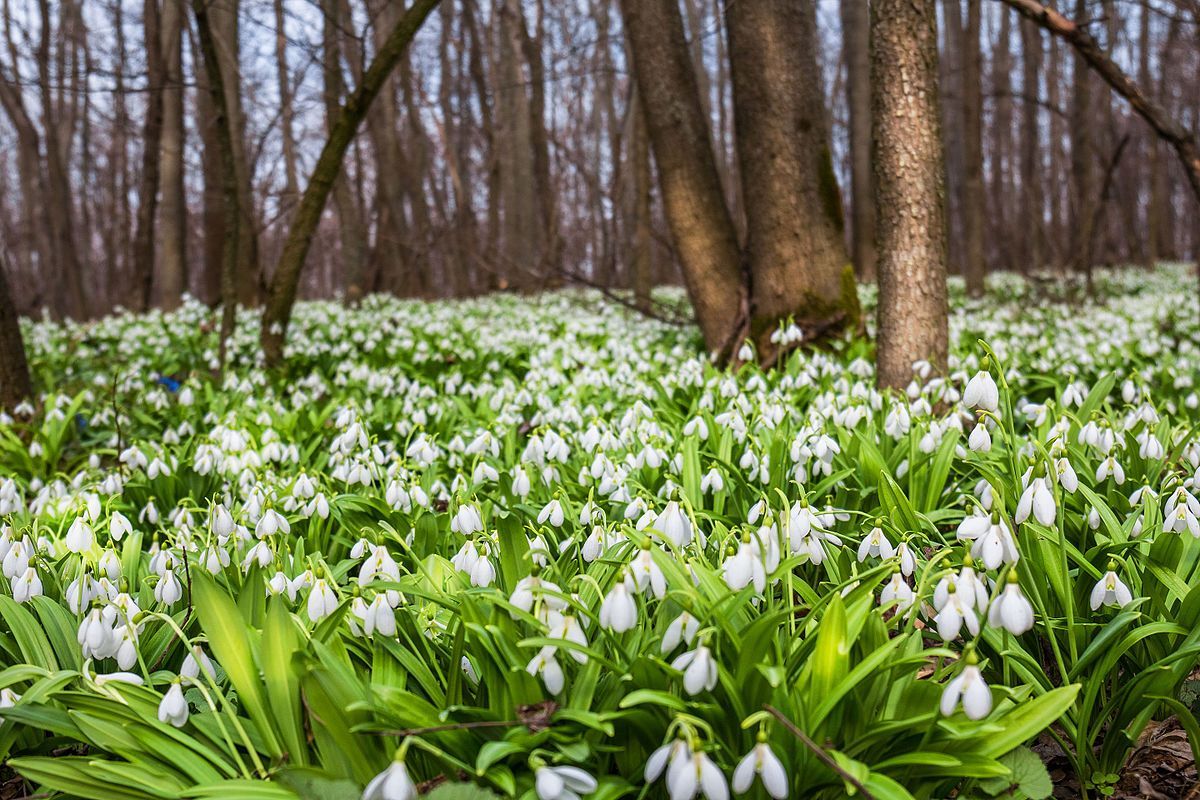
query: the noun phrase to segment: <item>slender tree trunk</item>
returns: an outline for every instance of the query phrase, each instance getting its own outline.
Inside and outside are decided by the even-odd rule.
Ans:
[[[1026,20],[1021,22],[1022,60],[1022,91],[1024,98],[1021,108],[1020,193],[1019,204],[1021,255],[1021,269],[1035,271],[1041,268],[1043,259],[1042,240],[1044,235],[1041,137],[1039,127],[1040,74],[1042,67],[1042,44],[1038,29],[1033,23]]]
[[[946,169],[946,193],[949,200],[947,208],[947,238],[949,271],[953,274],[965,275],[965,218],[966,134],[963,126],[965,119],[963,111],[965,60],[965,33],[962,10],[962,0],[946,0],[943,5],[944,20],[944,59],[940,62],[942,127]]]
[[[636,93],[631,100],[632,132],[630,154],[632,165],[633,203],[633,216],[631,254],[631,271],[635,302],[640,309],[648,311],[651,304],[651,290],[653,282],[652,246],[651,169],[648,135],[646,129],[645,116]]]
[[[7,258],[0,258],[0,409],[11,409],[23,400],[32,398],[33,389],[18,317],[11,294],[7,274],[10,266]]]
[[[901,389],[913,379],[913,363],[925,359],[940,371],[946,369],[948,345],[948,308],[946,290],[946,236],[944,181],[939,119],[937,77],[937,18],[934,0],[873,0],[871,12],[872,85],[880,289],[877,350],[877,381],[881,387]]]
[[[859,324],[859,310],[852,268],[848,265],[842,233],[840,198],[831,165],[817,55],[815,19],[803,5],[792,0],[761,0],[728,4],[726,13],[734,95],[734,112],[748,229],[746,252],[750,289],[750,334],[761,360],[774,360],[776,346],[770,339],[781,323],[793,317],[808,342]]]
[[[342,161],[356,132],[388,77],[399,61],[411,40],[439,0],[417,0],[403,14],[376,54],[358,86],[347,98],[331,129],[299,204],[272,280],[269,296],[263,315],[260,337],[267,365],[274,366],[282,360],[284,340],[302,269],[328,197],[341,170]]]
[[[161,215],[158,229],[160,238],[152,292],[154,302],[161,307],[171,309],[177,306],[188,285],[186,256],[187,216],[184,189],[184,95],[182,62],[182,41],[184,10],[180,0],[166,0],[162,13],[162,58],[164,81],[162,89],[163,123],[160,144]]]
[[[262,280],[258,248],[258,221],[254,203],[252,183],[253,170],[247,156],[245,115],[242,103],[240,55],[240,0],[208,0],[212,31],[224,87],[224,115],[228,119],[231,131],[236,178],[239,221],[238,263],[236,277],[239,301],[247,306],[259,302]]]
[[[963,186],[963,210],[964,249],[962,266],[969,297],[980,297],[984,291],[984,279],[986,267],[984,249],[984,172],[982,102],[981,13],[981,0],[967,0],[967,23],[962,41],[963,70],[961,83],[963,91],[960,106],[963,116],[965,174]]]
[[[366,258],[366,234],[352,193],[348,175],[344,171],[335,182],[333,191],[340,238],[346,301],[353,305],[363,296]],[[341,108],[342,84],[341,48],[339,41],[345,21],[340,13],[341,0],[323,0],[322,9],[324,15],[323,52],[324,95],[327,134],[331,129]]]
[[[290,209],[296,201],[299,192],[298,183],[296,148],[294,131],[295,123],[295,114],[291,76],[287,58],[287,40],[283,0],[273,0],[273,6],[276,29],[275,34],[275,51],[278,88],[280,99],[280,129],[284,162],[285,189],[281,204],[286,209]]]
[[[153,275],[156,261],[155,252],[159,181],[160,147],[164,118],[164,92],[165,82],[162,48],[155,45],[162,41],[159,0],[143,0],[143,26],[147,65],[146,115],[143,130],[143,143],[141,177],[136,225],[133,245],[134,295],[136,307],[144,310],[150,306]]]
[[[874,185],[871,164],[871,107],[869,29],[869,4],[864,0],[841,0],[841,15],[847,73],[846,86],[846,101],[849,114],[849,126],[851,181],[851,230],[852,256],[859,279],[874,282],[876,274]]]
[[[218,46],[208,14],[209,0],[191,0],[197,27],[198,40],[209,91],[210,102],[215,110],[213,124],[216,138],[225,210],[223,225],[224,245],[221,273],[221,292],[222,316],[219,337],[219,365],[223,373],[227,360],[227,346],[235,326],[238,301],[238,284],[236,275],[240,265],[239,260],[241,214],[238,201],[238,181],[232,122],[228,113],[227,94]]]
[[[686,285],[708,351],[726,357],[738,344],[737,335],[749,318],[748,298],[736,232],[725,201],[714,157],[709,127],[703,111],[678,5],[674,0],[621,0],[637,86],[658,171],[665,212]]]

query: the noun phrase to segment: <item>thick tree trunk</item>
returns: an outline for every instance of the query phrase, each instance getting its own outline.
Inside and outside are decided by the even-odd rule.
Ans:
[[[963,70],[961,83],[963,91],[960,106],[963,116],[964,152],[965,170],[963,186],[963,218],[964,246],[962,267],[969,297],[978,297],[983,294],[985,269],[984,240],[984,183],[982,73],[981,42],[981,0],[967,0],[967,22],[963,39]]]
[[[747,221],[746,259],[749,267],[751,335],[761,360],[773,360],[777,346],[770,339],[782,322],[792,317],[810,342],[859,323],[859,309],[852,268],[848,265],[842,233],[840,199],[832,170],[826,132],[824,102],[816,56],[815,16],[795,0],[759,0],[728,4],[726,13],[734,95],[734,113]]]
[[[32,397],[32,384],[17,313],[13,301],[9,286],[7,273],[9,265],[4,257],[0,262],[0,410],[11,409],[22,401]]]
[[[944,178],[939,123],[937,76],[937,20],[934,0],[873,0],[871,12],[872,85],[880,289],[877,352],[877,382],[882,387],[901,389],[913,379],[913,363],[927,359],[938,371],[946,369],[948,344]]]
[[[511,288],[524,289],[536,284],[530,277],[539,271],[542,251],[543,224],[539,212],[533,148],[530,103],[527,87],[530,82],[526,75],[522,55],[523,17],[519,0],[500,0],[497,74],[499,163],[501,175],[502,218],[501,255],[503,271]]]
[[[272,280],[268,300],[263,314],[260,338],[267,365],[274,366],[281,362],[287,329],[305,259],[330,192],[341,170],[342,161],[356,132],[388,77],[399,61],[411,40],[439,0],[417,0],[405,12],[381,46],[358,86],[347,98],[329,133],[292,221],[290,230]]]
[[[188,286],[186,259],[187,213],[184,190],[184,95],[182,62],[182,36],[185,10],[177,0],[166,0],[162,13],[162,58],[164,81],[162,89],[163,123],[160,145],[161,215],[158,227],[159,237],[158,258],[154,273],[152,297],[158,306],[168,309],[176,308]]]
[[[846,101],[849,113],[849,134],[851,181],[851,237],[853,262],[860,280],[875,281],[876,273],[874,185],[871,164],[871,104],[869,36],[869,6],[865,0],[841,0],[841,15],[846,64]]]
[[[678,5],[674,0],[622,0],[621,4],[634,67],[634,73],[659,174],[665,212],[686,285],[708,351],[726,357],[738,344],[737,332],[745,330],[749,309],[737,236],[725,202],[714,157],[709,128],[703,111]]]
[[[966,161],[963,105],[965,60],[965,40],[962,7],[962,0],[949,0],[943,3],[944,24],[944,56],[939,63],[943,141],[946,170],[948,266],[952,274],[965,275],[965,187]]]

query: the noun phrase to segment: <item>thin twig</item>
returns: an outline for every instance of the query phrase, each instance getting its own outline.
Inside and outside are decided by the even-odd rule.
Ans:
[[[864,800],[876,800],[869,790],[860,781],[840,766],[833,757],[829,754],[776,708],[769,704],[764,704],[763,708],[780,722],[787,729],[794,735],[816,756],[847,783],[854,787]]]
[[[392,736],[403,737],[416,736],[455,730],[463,730],[481,728],[513,727],[528,724],[523,720],[509,720],[507,721],[480,721],[456,723],[452,723],[436,726],[396,730],[376,731],[368,732],[373,735],[382,736]]]

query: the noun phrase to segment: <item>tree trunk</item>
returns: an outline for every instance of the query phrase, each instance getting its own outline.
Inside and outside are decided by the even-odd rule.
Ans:
[[[702,107],[678,5],[674,0],[622,0],[621,4],[634,68],[634,73],[658,170],[665,212],[686,285],[708,351],[726,357],[738,343],[737,336],[748,320],[749,305],[736,233],[723,194],[715,162],[709,128]]]
[[[143,310],[149,308],[152,298],[151,291],[156,260],[155,251],[159,181],[160,147],[164,118],[164,92],[165,82],[162,48],[156,45],[162,41],[159,0],[143,0],[143,25],[147,67],[146,115],[143,130],[143,146],[140,189],[138,195],[138,208],[133,246],[134,306]]]
[[[187,289],[186,243],[187,227],[184,187],[184,95],[182,64],[182,39],[184,11],[178,0],[166,0],[161,16],[162,36],[161,46],[164,81],[162,90],[163,123],[160,145],[161,215],[158,227],[160,245],[153,283],[153,300],[160,307],[172,309],[179,305],[181,296]]]
[[[632,163],[633,209],[631,255],[632,286],[637,307],[647,312],[651,305],[651,290],[653,282],[651,192],[651,168],[649,146],[644,113],[636,93],[631,100],[632,131],[630,157]]]
[[[876,273],[874,187],[871,163],[871,101],[868,3],[863,0],[841,0],[841,15],[846,64],[846,101],[849,114],[849,138],[851,177],[851,237],[853,262],[860,280],[875,281]]]
[[[1043,262],[1042,241],[1044,234],[1042,176],[1043,171],[1039,125],[1040,74],[1042,66],[1042,43],[1037,27],[1026,19],[1021,24],[1022,56],[1022,92],[1024,96],[1021,111],[1020,190],[1019,211],[1021,238],[1021,270],[1038,271]]]
[[[982,109],[981,0],[967,0],[967,23],[963,40],[962,98],[959,105],[963,113],[964,155],[965,169],[963,187],[963,218],[964,246],[962,266],[968,295],[972,297],[982,296],[984,289],[985,261],[984,248],[984,169]]]
[[[366,255],[366,235],[357,205],[352,194],[348,176],[344,171],[335,182],[333,192],[340,239],[346,301],[353,306],[363,296]],[[342,89],[341,47],[339,41],[344,23],[340,10],[341,0],[323,0],[322,9],[324,18],[323,39],[323,61],[324,95],[327,133],[331,130],[340,108]]]
[[[948,308],[946,290],[946,231],[944,185],[937,88],[937,20],[934,0],[873,0],[871,12],[872,83],[880,287],[877,351],[877,382],[882,387],[901,389],[913,379],[913,363],[926,359],[938,370],[946,370],[948,345]]]
[[[344,156],[356,132],[388,77],[403,55],[410,41],[439,0],[417,0],[404,13],[381,46],[358,86],[347,98],[330,131],[296,211],[275,272],[263,316],[260,337],[266,362],[270,367],[281,363],[287,328],[303,265],[328,197],[339,174]]]
[[[859,324],[859,310],[852,268],[848,266],[842,234],[840,199],[831,165],[817,55],[815,16],[795,0],[761,0],[726,5],[734,100],[734,117],[748,228],[746,248],[750,290],[750,334],[761,361],[773,360],[777,347],[770,339],[782,323],[793,317],[808,342]]]
[[[224,113],[230,125],[236,178],[239,220],[238,231],[238,262],[236,276],[238,298],[243,305],[255,305],[259,300],[262,280],[257,237],[258,223],[252,188],[252,166],[247,157],[245,116],[242,103],[241,90],[239,0],[208,0],[212,32],[224,88]]]
[[[966,164],[963,100],[964,93],[965,39],[961,0],[947,0],[943,6],[945,23],[944,40],[944,58],[940,63],[942,128],[946,170],[945,177],[948,201],[947,212],[947,239],[949,271],[953,274],[965,275],[965,186]]]
[[[32,398],[32,384],[17,313],[11,295],[7,274],[9,266],[7,257],[0,260],[0,409],[11,409],[23,400]]]
[[[238,200],[238,182],[232,122],[228,113],[227,95],[222,68],[222,61],[208,12],[209,0],[191,0],[197,27],[198,39],[212,106],[215,110],[213,123],[216,139],[224,202],[223,241],[224,248],[220,276],[222,315],[219,337],[219,365],[223,373],[227,360],[227,345],[235,327],[238,296],[237,272],[240,266],[239,260],[241,215]]]

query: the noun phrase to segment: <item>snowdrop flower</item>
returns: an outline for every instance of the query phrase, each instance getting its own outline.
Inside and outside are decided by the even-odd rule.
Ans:
[[[1097,483],[1104,481],[1111,477],[1117,485],[1123,484],[1125,480],[1125,473],[1121,465],[1120,465],[1113,456],[1109,456],[1102,461],[1097,469],[1095,477]]]
[[[180,683],[177,681],[172,683],[170,687],[163,697],[158,707],[157,716],[160,722],[166,722],[177,728],[181,728],[186,724],[189,714],[188,704],[183,694]]]
[[[660,567],[654,562],[649,545],[642,546],[633,562],[629,565],[639,592],[644,593],[649,589],[653,596],[660,599],[665,595],[666,589],[665,577]]]
[[[976,373],[968,382],[963,392],[962,403],[969,408],[980,409],[994,413],[998,411],[999,401],[998,387],[989,372],[985,363],[984,369]]]
[[[940,711],[945,716],[951,716],[961,701],[964,713],[970,720],[981,720],[990,713],[992,706],[992,693],[982,676],[978,667],[974,662],[973,655],[968,655],[968,662],[960,674],[948,683],[942,693],[940,704]]]
[[[699,631],[699,621],[689,613],[685,611],[677,616],[668,626],[663,638],[660,649],[663,654],[669,653],[677,648],[681,642],[690,645]]]
[[[175,576],[171,569],[167,569],[154,587],[154,596],[156,600],[168,606],[173,605],[182,598],[183,590],[181,583]]]
[[[326,579],[322,577],[315,581],[309,595],[306,608],[310,620],[315,623],[332,614],[338,605],[338,600],[335,592]]]
[[[602,602],[599,615],[599,620],[602,627],[609,629],[616,633],[623,633],[636,627],[638,615],[636,602],[632,596],[629,584],[633,581],[627,576],[621,576]]]
[[[109,526],[110,537],[114,542],[118,542],[127,534],[132,533],[132,526],[128,518],[119,511],[113,511],[110,517]]]
[[[68,531],[64,543],[69,551],[78,554],[90,551],[95,544],[95,535],[93,529],[81,515],[75,519]]]
[[[691,522],[677,501],[670,501],[654,521],[654,528],[678,548],[684,548],[693,539],[693,530]]]
[[[731,590],[739,591],[752,583],[756,593],[760,594],[765,590],[767,577],[763,560],[757,552],[752,543],[751,536],[747,532],[739,543],[736,551],[725,559],[723,566],[724,581]]]
[[[553,610],[562,612],[567,606],[567,601],[555,594],[561,594],[562,590],[559,586],[536,575],[531,575],[519,581],[510,598],[510,603],[515,607],[527,613],[532,611],[535,601],[540,600]]]
[[[417,788],[410,776],[403,761],[395,759],[387,768],[372,779],[363,792],[362,800],[415,800],[418,796]]]
[[[588,647],[588,641],[582,627],[574,615],[564,615],[556,623],[550,626],[546,634],[546,638],[559,639],[573,643],[583,648]],[[588,663],[588,655],[580,650],[568,649],[568,655],[580,664]]]
[[[1133,598],[1130,590],[1115,572],[1116,565],[1113,561],[1108,564],[1108,570],[1094,586],[1090,596],[1090,606],[1093,611],[1098,610],[1101,605],[1123,607],[1132,602]]]
[[[584,795],[594,792],[598,785],[595,778],[580,768],[572,766],[544,766],[535,770],[535,790],[539,800],[577,800]]]
[[[365,606],[364,612],[360,618],[363,622],[363,632],[368,638],[377,632],[386,637],[392,637],[396,635],[397,625],[394,609],[387,603],[387,597],[385,593],[377,593],[369,605]]]
[[[729,792],[725,777],[705,752],[694,752],[689,754],[688,759],[679,761],[679,766],[673,761],[667,775],[667,784],[669,800],[692,800],[700,795],[709,800],[727,800]]]
[[[759,776],[768,795],[776,800],[783,800],[788,797],[787,774],[780,759],[776,756],[767,742],[765,734],[760,732],[756,746],[743,757],[733,772],[732,781],[733,792],[744,795],[751,788],[755,775]]]
[[[712,691],[718,680],[718,667],[716,662],[707,646],[703,645],[684,653],[673,661],[672,668],[683,672],[683,685],[686,692],[693,696],[705,690]]]
[[[564,673],[555,656],[556,648],[547,645],[541,649],[527,665],[526,672],[531,675],[540,676],[547,690],[553,695],[558,695],[563,689],[565,682]]]
[[[553,528],[560,528],[564,520],[564,511],[561,504],[558,499],[554,499],[542,509],[537,518],[538,524],[544,524],[548,522]]]
[[[657,748],[648,759],[644,771],[644,777],[645,783],[650,784],[657,780],[669,764],[671,773],[691,759],[691,749],[686,739],[677,738],[672,741]]]
[[[21,696],[8,687],[0,689],[0,710],[14,707],[17,702],[21,699]],[[0,724],[4,721],[3,716],[0,716]]]
[[[451,521],[451,531],[466,536],[470,536],[483,530],[481,514],[477,508],[469,504],[461,504]]]
[[[857,554],[859,563],[863,561],[869,556],[889,559],[895,555],[895,549],[877,523],[867,536],[861,541]]]
[[[1021,591],[1014,575],[1010,572],[1008,580],[1003,589],[994,599],[988,612],[988,626],[1006,629],[1014,635],[1020,635],[1032,629],[1034,624],[1034,611],[1031,604]]]
[[[1055,520],[1057,511],[1053,495],[1048,486],[1047,479],[1043,477],[1031,479],[1020,499],[1013,520],[1018,524],[1025,522],[1032,512],[1033,517],[1041,524],[1048,527],[1053,525]]]
[[[1061,457],[1054,462],[1055,469],[1054,474],[1059,485],[1069,493],[1074,493],[1078,487],[1078,479],[1076,473],[1067,457]]]
[[[43,585],[37,572],[33,567],[29,567],[20,575],[12,580],[11,587],[13,599],[19,603],[24,603],[32,598],[43,595]]]
[[[913,590],[905,581],[903,575],[896,571],[881,592],[880,599],[881,606],[886,606],[895,601],[897,613],[902,613],[912,606],[915,596]]]
[[[978,618],[972,604],[973,598],[966,598],[958,592],[955,584],[951,582],[948,587],[945,602],[934,618],[939,635],[943,640],[948,642],[957,639],[964,623],[972,636],[978,635],[979,629]]]
[[[968,445],[971,451],[986,453],[990,451],[992,446],[992,438],[985,424],[979,423],[973,428],[968,440]]]
[[[199,645],[193,645],[184,660],[180,670],[180,675],[184,678],[196,680],[202,672],[211,679],[215,678],[216,673],[214,663]]]

